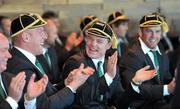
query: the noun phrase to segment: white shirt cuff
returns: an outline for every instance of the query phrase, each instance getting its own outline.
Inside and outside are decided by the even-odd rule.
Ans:
[[[131,81],[131,85],[134,91],[138,93],[140,93],[139,87],[134,85]]]
[[[75,90],[68,85],[65,87],[67,87],[74,93],[76,93],[76,90]]]
[[[35,98],[31,100],[26,100],[26,98],[24,94],[24,105],[25,109],[36,109],[36,98]]]
[[[113,81],[113,80],[106,72],[105,75],[104,74],[106,82],[109,87],[110,85]]]
[[[18,104],[17,103],[12,97],[8,96],[6,99],[6,100],[10,105],[12,109],[17,109],[18,108]]]
[[[168,91],[168,85],[164,85],[163,90],[163,96],[165,96],[170,95]]]

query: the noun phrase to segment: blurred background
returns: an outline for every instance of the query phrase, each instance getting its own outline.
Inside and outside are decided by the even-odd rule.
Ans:
[[[137,32],[138,22],[141,17],[145,14],[153,12],[159,12],[162,14],[161,15],[165,16],[167,21],[170,26],[170,33],[169,31],[171,37],[177,37],[180,33],[180,0],[0,0],[0,15],[3,15],[8,16],[13,19],[13,18],[21,13],[33,12],[41,14],[45,12],[46,11],[54,11],[58,16],[59,17],[61,26],[60,27],[62,32],[80,31],[79,24],[80,24],[80,20],[83,16],[91,14],[95,15],[101,19],[105,21],[106,21],[108,15],[114,11],[123,11],[129,18],[130,19],[128,36],[134,36]]]

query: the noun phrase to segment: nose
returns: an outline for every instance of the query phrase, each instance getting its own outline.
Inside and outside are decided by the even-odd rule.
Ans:
[[[156,36],[156,32],[152,32],[152,37],[155,37]]]
[[[43,39],[45,39],[46,40],[48,36],[47,32],[43,30],[42,31],[41,30]]]
[[[8,58],[8,59],[12,57],[12,56],[8,50],[7,50],[6,54],[6,58]]]
[[[91,45],[92,46],[96,46],[97,44],[96,40],[92,40]]]

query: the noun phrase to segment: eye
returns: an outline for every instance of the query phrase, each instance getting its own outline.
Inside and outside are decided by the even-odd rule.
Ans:
[[[104,41],[99,39],[97,39],[97,43],[101,44],[105,42]]]

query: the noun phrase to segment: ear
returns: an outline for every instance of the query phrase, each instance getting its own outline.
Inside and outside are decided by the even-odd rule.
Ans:
[[[111,24],[111,28],[113,29],[118,28],[113,24]]]
[[[27,32],[23,32],[22,35],[22,40],[25,42],[30,42],[30,34]]]
[[[139,27],[138,32],[139,37],[142,37],[142,28],[140,28]]]
[[[112,45],[111,41],[109,41],[107,47],[107,49],[110,49]]]

